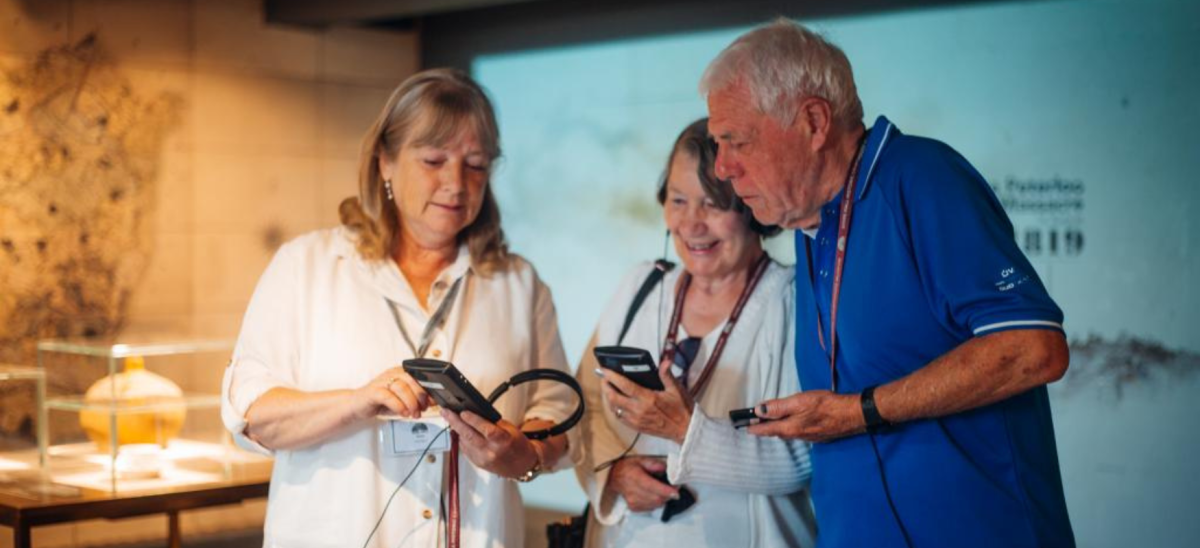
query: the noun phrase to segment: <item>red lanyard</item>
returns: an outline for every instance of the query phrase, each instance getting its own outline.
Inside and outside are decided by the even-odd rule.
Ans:
[[[451,446],[446,462],[448,490],[448,519],[446,523],[447,548],[459,548],[460,542],[459,464],[460,449],[458,433],[450,431]],[[396,304],[384,297],[404,340],[417,358],[424,358],[432,340],[434,331],[442,327],[446,320],[460,289],[465,275],[456,280],[428,322],[421,338],[419,346],[414,345],[401,320]]]
[[[729,336],[738,320],[750,296],[763,276],[770,262],[769,256],[765,252],[751,268],[750,276],[737,301],[714,347],[700,376],[690,390],[693,399],[699,394],[710,378],[717,362],[724,349]],[[691,274],[685,271],[682,275],[678,286],[674,308],[660,360],[673,361],[676,350],[676,339],[686,297],[691,281]]]
[[[813,270],[813,257],[810,239],[804,235],[810,279],[813,288],[814,304],[816,311],[818,338],[822,348],[829,354],[830,364],[831,391],[837,393],[837,374],[836,365],[837,343],[837,333],[836,329],[840,296],[848,239],[855,200],[855,190],[857,181],[858,165],[864,152],[866,134],[861,137],[857,151],[851,164],[843,192],[839,220],[836,254],[830,313],[830,345],[826,346],[823,334],[824,330],[819,309],[816,305],[817,301],[816,280]]]
[[[459,548],[460,542],[460,512],[459,489],[459,438],[456,432],[451,431],[451,448],[448,459],[449,477],[449,491],[447,531],[446,530],[448,548]]]

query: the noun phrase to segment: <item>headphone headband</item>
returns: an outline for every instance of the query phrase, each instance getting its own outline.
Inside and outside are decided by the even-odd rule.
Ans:
[[[583,417],[585,410],[584,397],[580,386],[575,378],[561,371],[552,369],[538,368],[519,373],[499,385],[488,397],[488,402],[493,403],[511,387],[530,382],[542,380],[555,382],[566,385],[578,396],[578,404],[572,414],[563,422],[547,429],[524,432],[527,438],[533,440],[541,440],[565,433],[577,424]]]

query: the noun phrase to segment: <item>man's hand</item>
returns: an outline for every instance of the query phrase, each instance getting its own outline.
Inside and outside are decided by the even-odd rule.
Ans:
[[[458,414],[443,408],[440,415],[447,420],[452,430],[458,434],[462,453],[477,467],[507,478],[517,478],[533,468],[539,457],[531,441],[513,424],[503,419],[493,424],[469,411]]]
[[[648,512],[663,506],[670,500],[679,498],[678,488],[662,482],[651,475],[666,472],[666,464],[659,458],[633,456],[621,459],[613,467],[607,486],[624,498],[630,510],[634,512]]]
[[[811,442],[824,442],[865,431],[865,422],[862,414],[859,394],[835,394],[824,389],[797,393],[789,397],[765,401],[755,411],[760,418],[772,420],[749,427],[748,431],[752,434],[762,436],[773,436],[789,439],[800,439]]]
[[[923,367],[904,377],[878,386],[875,392],[876,407],[883,418],[893,423],[940,417],[992,404],[1061,378],[1068,367],[1069,351],[1065,336],[1057,330],[1026,329],[999,332],[972,338]],[[779,420],[754,426],[749,429],[752,434],[802,439],[815,442],[831,440],[866,430],[858,394],[839,394],[813,390],[762,403],[767,409],[757,409],[758,416]]]
[[[670,361],[664,361],[659,367],[659,377],[664,386],[664,390],[656,391],[643,388],[620,374],[609,370],[597,369],[603,378],[603,392],[610,406],[620,421],[639,432],[683,443],[690,424],[694,403],[690,395],[672,374]]]

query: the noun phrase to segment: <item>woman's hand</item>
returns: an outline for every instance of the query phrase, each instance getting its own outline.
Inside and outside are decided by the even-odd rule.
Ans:
[[[508,478],[520,477],[531,469],[539,462],[540,458],[533,441],[529,440],[514,424],[502,419],[496,423],[492,423],[467,410],[459,414],[443,408],[440,415],[448,421],[451,428],[459,437],[460,449],[475,466],[500,476]]]
[[[666,464],[658,458],[633,456],[621,459],[612,468],[607,486],[624,498],[630,510],[634,512],[648,512],[663,506],[670,500],[679,498],[678,489],[654,478],[654,474],[666,474]]]
[[[400,367],[395,367],[385,371],[368,383],[353,392],[352,396],[355,407],[355,417],[359,419],[367,419],[382,413],[390,412],[408,418],[417,419],[430,404],[430,398],[422,387]]]
[[[681,385],[671,372],[671,363],[665,359],[659,366],[659,376],[664,386],[663,391],[654,391],[642,387],[618,373],[608,370],[596,369],[603,379],[603,392],[611,408],[621,422],[642,433],[672,440],[682,444],[686,436],[692,416],[693,402],[691,396]]]

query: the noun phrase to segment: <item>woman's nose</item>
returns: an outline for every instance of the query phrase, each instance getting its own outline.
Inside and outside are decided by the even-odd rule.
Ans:
[[[465,188],[465,169],[461,162],[447,162],[441,174],[441,186],[456,193]]]
[[[704,206],[698,207],[689,207],[685,212],[682,224],[689,234],[693,234],[702,233],[706,227],[706,212]]]

